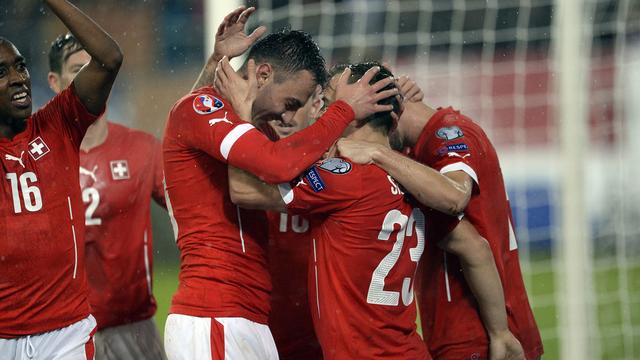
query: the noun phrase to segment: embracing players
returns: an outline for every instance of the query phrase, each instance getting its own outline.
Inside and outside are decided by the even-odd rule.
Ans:
[[[352,120],[365,118],[375,112],[391,110],[391,106],[377,105],[377,101],[396,94],[397,90],[378,91],[391,83],[393,79],[385,79],[371,85],[367,82],[344,84],[337,89],[337,100],[314,125],[288,138],[273,143],[250,123],[242,120],[253,120],[256,125],[266,130],[268,120],[290,116],[306,102],[318,85],[326,81],[324,62],[317,46],[307,34],[297,31],[282,31],[259,40],[251,49],[242,72],[257,89],[255,102],[247,102],[242,110],[237,112],[212,86],[198,89],[181,99],[171,110],[165,132],[163,147],[167,202],[181,256],[180,284],[173,300],[165,330],[165,347],[170,359],[241,357],[267,359],[278,357],[268,326],[270,282],[266,259],[266,224],[263,213],[243,210],[233,205],[229,199],[227,180],[227,163],[247,170],[272,183],[289,181],[318,159]],[[233,71],[225,58],[220,62],[224,71],[218,76],[230,76]]]
[[[96,318],[98,331],[95,336],[96,359],[164,359],[161,339],[152,318],[156,310],[156,302],[152,293],[153,263],[152,229],[150,211],[151,198],[164,207],[163,173],[160,142],[151,135],[110,122],[103,115],[89,127],[80,146],[80,183],[84,205],[86,266],[92,315]],[[67,88],[81,69],[92,59],[72,34],[58,36],[49,50],[49,86],[57,94]]]
[[[10,358],[93,359],[93,336],[97,322],[90,314],[85,273],[83,207],[79,185],[79,148],[86,130],[101,115],[123,58],[120,49],[108,34],[77,8],[63,0],[47,0],[46,3],[79,40],[92,59],[76,76],[70,87],[60,93],[40,110],[32,114],[30,77],[25,60],[13,44],[5,39],[0,39],[0,146],[2,169],[2,206],[0,220],[0,353]]]
[[[452,108],[433,109],[422,103],[422,97],[418,96],[414,101],[407,100],[395,134],[399,143],[412,148],[412,158],[431,168],[417,166],[400,154],[373,144],[343,141],[337,144],[341,153],[360,162],[376,163],[388,172],[427,205],[447,213],[464,212],[464,228],[454,227],[459,219],[442,217],[428,231],[428,245],[418,278],[417,288],[423,333],[430,352],[437,359],[457,359],[466,358],[483,359],[514,355],[520,358],[524,355],[529,360],[539,358],[544,352],[538,329],[529,304],[520,269],[517,244],[512,222],[511,211],[496,151],[487,136],[477,123]],[[420,182],[415,179],[436,178],[428,175],[434,169],[445,175],[459,191],[448,197],[440,197],[442,186],[434,182]],[[468,276],[478,271],[498,272],[503,290],[499,292],[482,291],[479,287],[486,278]],[[478,231],[484,241],[479,242],[467,234]],[[407,92],[412,83],[405,78],[401,87]],[[492,325],[486,321],[488,313],[499,320]],[[521,347],[512,341],[513,334],[520,341]]]
[[[376,165],[355,165],[342,158],[330,158],[319,162],[291,185],[268,186],[251,176],[237,170],[230,170],[229,184],[231,200],[242,207],[285,210],[292,215],[306,215],[310,217],[312,240],[309,274],[309,296],[314,325],[325,359],[430,359],[425,346],[416,331],[416,308],[413,299],[413,277],[424,248],[425,218],[420,208],[414,206],[394,180]],[[396,125],[391,111],[370,116],[349,127],[343,135],[350,138],[363,140],[390,147],[388,135]],[[352,75],[348,80],[343,75],[337,83],[337,87],[348,81],[370,82],[367,71],[378,66],[372,63],[351,66]],[[393,112],[400,113],[399,100],[394,97],[380,102],[393,105]],[[393,76],[383,68],[373,80]]]

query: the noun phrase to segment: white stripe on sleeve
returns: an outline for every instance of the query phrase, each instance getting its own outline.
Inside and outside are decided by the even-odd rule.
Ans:
[[[232,148],[236,141],[244,134],[250,130],[255,128],[254,126],[248,123],[243,124],[239,125],[232,129],[225,137],[221,143],[220,148],[220,152],[226,161]]]
[[[459,163],[455,163],[447,165],[440,169],[440,173],[443,174],[450,172],[457,171],[462,171],[466,173],[468,175],[479,185],[478,178],[476,172],[470,166],[465,163],[461,162],[457,162]]]
[[[286,205],[290,204],[293,201],[294,197],[294,193],[291,187],[288,183],[278,184],[278,189],[283,200],[285,204]]]

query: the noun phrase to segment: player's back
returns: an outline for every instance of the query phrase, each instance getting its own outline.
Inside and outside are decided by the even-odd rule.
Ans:
[[[230,110],[231,106],[219,98],[211,88],[203,88],[184,97],[172,109],[166,126],[163,144],[163,156],[168,209],[181,255],[180,283],[172,302],[171,313],[205,317],[242,317],[265,325],[268,320],[270,283],[266,260],[266,220],[263,212],[240,209],[231,203],[228,193],[227,165],[219,159],[221,150],[214,147],[212,141],[210,150],[205,151],[209,141],[194,121],[202,122],[207,130],[220,126],[234,126],[243,122]],[[199,148],[193,144],[203,144]],[[217,157],[211,155],[215,152]]]
[[[287,205],[290,212],[311,212],[313,243],[309,272],[310,303],[318,337],[323,348],[324,357],[328,359],[367,359],[378,358],[401,359],[422,359],[428,357],[425,346],[416,331],[416,310],[412,291],[413,277],[424,246],[424,218],[421,210],[412,208],[394,180],[375,165],[355,165],[341,159],[328,159],[310,170],[304,179],[306,186],[300,182],[293,190],[293,200]]]
[[[438,110],[425,127],[415,151],[418,160],[441,171],[466,169],[475,179],[474,192],[464,214],[489,243],[503,284],[510,328],[522,343],[529,359],[542,354],[542,346],[538,330],[528,300],[521,273],[515,235],[512,224],[511,211],[497,153],[491,142],[480,126],[469,118],[450,108]],[[486,335],[477,311],[477,305],[464,279],[458,259],[437,248],[434,241],[429,240],[425,255],[425,304],[423,308],[425,315],[425,336],[434,355],[438,354],[437,349],[461,342],[460,332],[476,343],[487,343]],[[451,323],[464,325],[452,328]]]

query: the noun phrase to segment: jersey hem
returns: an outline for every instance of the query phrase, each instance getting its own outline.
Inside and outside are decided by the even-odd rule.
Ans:
[[[24,332],[6,333],[0,330],[0,338],[5,339],[13,339],[22,337],[27,336],[31,336],[45,333],[61,329],[69,326],[86,318],[91,315],[90,311],[82,314],[67,321],[58,323],[54,326],[47,326],[35,327],[35,329],[25,330]]]

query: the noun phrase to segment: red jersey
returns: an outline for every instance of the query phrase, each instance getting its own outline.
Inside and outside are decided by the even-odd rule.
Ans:
[[[98,117],[88,112],[77,96],[72,85],[27,119],[27,128],[12,139],[0,138],[0,148],[2,168],[2,183],[0,221],[0,338],[12,338],[44,332],[64,327],[89,316],[84,256],[84,221],[82,200],[78,185],[79,147],[86,130]]]
[[[164,166],[166,182],[167,204],[181,256],[178,292],[174,295],[170,312],[201,317],[240,317],[267,325],[268,320],[271,284],[266,260],[267,226],[264,212],[243,210],[233,204],[228,195],[227,163],[255,174],[270,182],[285,182],[295,177],[323,154],[353,119],[354,115],[350,106],[341,100],[331,107],[315,124],[296,134],[273,143],[252,125],[239,119],[230,105],[209,86],[197,90],[179,100],[170,113],[165,132],[163,147]]]
[[[152,231],[150,211],[150,202],[153,197],[159,204],[164,204],[163,175],[160,142],[151,135],[108,122],[108,134],[104,143],[80,154],[80,184],[84,203],[87,274],[90,292],[89,299],[99,329],[148,319],[156,313],[156,301],[152,294]]]
[[[330,158],[319,163],[306,172],[305,177],[292,189],[282,185],[280,189],[290,214],[311,214],[313,241],[309,272],[309,296],[315,328],[326,359],[421,359],[430,358],[422,340],[416,331],[416,308],[413,299],[413,278],[424,247],[424,217],[421,210],[410,205],[395,181],[376,165],[356,165],[340,158]]]
[[[322,359],[322,352],[314,330],[308,298],[307,271],[312,239],[308,220],[298,215],[291,216],[285,213],[268,212],[269,230],[269,266],[273,287],[271,297],[271,312],[269,320],[269,325],[281,360],[288,360],[303,359],[307,360]]]
[[[445,108],[435,113],[425,126],[414,149],[414,156],[416,160],[443,173],[460,170],[465,172],[475,180],[474,192],[464,214],[482,236],[489,242],[503,286],[510,330],[520,340],[528,359],[534,359],[544,353],[538,329],[529,304],[521,273],[515,235],[513,230],[510,207],[497,154],[487,136],[476,123],[451,108]],[[479,314],[475,299],[467,285],[458,258],[439,249],[436,245],[439,240],[451,227],[444,221],[441,226],[435,226],[428,230],[428,242],[418,283],[423,334],[430,351],[435,358],[450,359],[487,359],[488,338]]]

